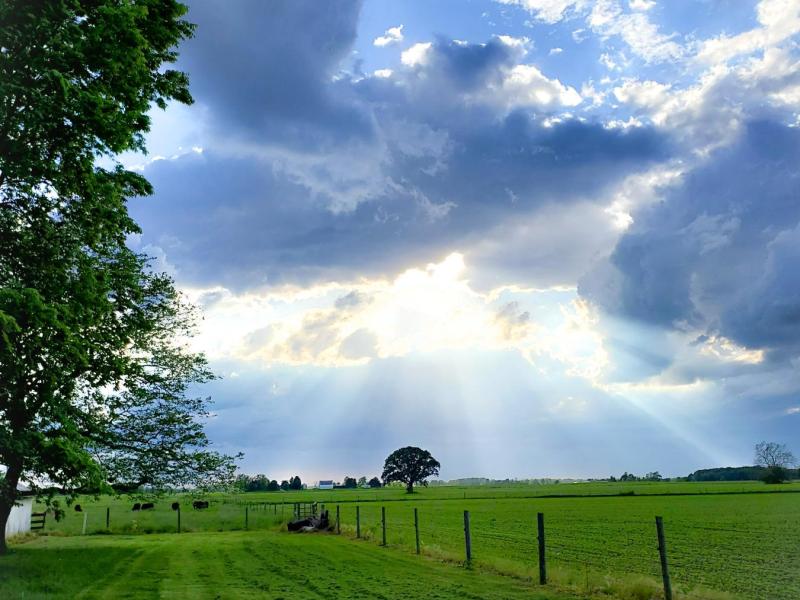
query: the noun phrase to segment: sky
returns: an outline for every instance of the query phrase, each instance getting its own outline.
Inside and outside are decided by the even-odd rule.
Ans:
[[[195,104],[153,111],[148,155],[123,155],[124,165],[141,171],[155,186],[154,196],[131,200],[131,211],[144,230],[129,243],[152,256],[203,314],[191,347],[206,353],[220,379],[196,391],[215,400],[207,431],[217,450],[246,453],[240,469],[280,480],[298,473],[305,481],[379,475],[386,455],[406,444],[426,448],[442,463],[441,478],[603,477],[628,471],[683,475],[700,468],[753,463],[753,444],[763,439],[786,444],[800,456],[800,140],[800,4],[793,0],[415,0],[291,0],[194,1],[186,18],[198,25],[195,37],[181,45],[177,67],[189,73]]]

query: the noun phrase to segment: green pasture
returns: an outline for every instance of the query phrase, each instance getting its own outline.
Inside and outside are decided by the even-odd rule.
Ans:
[[[561,581],[585,591],[609,581],[630,582],[640,578],[657,583],[660,576],[654,517],[664,517],[669,561],[675,587],[684,594],[709,598],[711,589],[745,598],[780,600],[800,597],[800,495],[798,483],[770,486],[754,482],[718,483],[638,483],[626,484],[566,484],[542,486],[429,487],[409,496],[402,489],[311,491],[208,495],[210,509],[192,510],[193,495],[181,495],[181,528],[186,536],[202,532],[250,530],[268,535],[278,534],[292,514],[293,502],[316,500],[330,510],[333,518],[339,506],[343,542],[356,536],[356,506],[361,515],[361,542],[351,541],[381,551],[381,508],[386,508],[388,550],[400,556],[415,558],[414,508],[418,511],[422,555],[454,563],[464,561],[463,512],[470,511],[474,568],[532,579],[536,573],[536,512],[545,514],[548,565]],[[154,511],[131,512],[132,500],[106,497],[98,499],[80,498],[83,513],[69,509],[61,522],[48,521],[45,533],[54,536],[81,534],[85,517],[87,534],[171,533],[177,531],[177,513],[170,508],[174,497],[157,498]]]
[[[502,571],[533,575],[537,565],[536,512],[544,512],[548,563],[580,579],[608,575],[623,577],[641,575],[657,580],[661,577],[654,516],[664,517],[670,568],[674,586],[685,591],[715,589],[746,597],[774,600],[800,598],[800,498],[793,494],[746,495],[675,496],[471,500],[452,502],[423,500],[406,503],[360,503],[361,535],[376,544],[382,542],[381,507],[386,509],[387,543],[413,553],[415,546],[413,508],[418,510],[422,551],[437,556],[464,559],[463,510],[470,511],[473,563]],[[356,505],[341,504],[340,511],[344,535],[356,536]]]
[[[493,600],[571,600],[580,596],[538,588],[529,581],[464,568],[443,562],[423,559],[325,534],[294,534],[261,531],[249,532],[199,533],[187,535],[44,537],[14,547],[13,554],[0,558],[0,599],[70,599],[171,598],[212,599],[255,598],[294,600],[375,598],[390,599],[436,598],[442,600],[467,598]]]

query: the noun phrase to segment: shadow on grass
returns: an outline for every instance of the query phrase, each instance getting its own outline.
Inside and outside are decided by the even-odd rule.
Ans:
[[[94,583],[103,580],[115,571],[119,566],[134,559],[141,551],[136,548],[94,544],[90,547],[59,548],[50,548],[46,537],[37,542],[11,546],[9,554],[0,557],[0,598],[13,598],[55,594],[64,597],[72,597],[85,588],[88,582]],[[57,557],[53,561],[53,553]]]

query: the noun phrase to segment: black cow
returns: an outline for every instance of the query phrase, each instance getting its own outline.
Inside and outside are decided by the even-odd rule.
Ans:
[[[74,508],[75,512],[82,512],[82,508],[80,504],[76,504]]]
[[[139,503],[135,503],[132,508],[132,511],[137,511],[141,510],[141,504]]]
[[[141,510],[147,510],[154,509],[154,504],[152,503],[142,503],[141,508]]]
[[[192,505],[194,509],[205,509],[209,508],[209,501],[196,500],[194,501],[193,501]]]
[[[173,502],[171,506],[172,510],[175,511],[179,510],[179,502]]]

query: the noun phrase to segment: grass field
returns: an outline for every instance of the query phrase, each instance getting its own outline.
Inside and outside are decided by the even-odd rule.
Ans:
[[[236,598],[307,599],[395,598],[486,599],[570,600],[578,596],[539,589],[529,582],[410,556],[328,535],[297,535],[269,531],[249,532],[199,533],[188,535],[46,537],[16,547],[13,555],[0,559],[0,599],[62,598],[67,599],[169,598],[218,599]]]
[[[565,484],[553,486],[515,486],[423,489],[409,498],[402,490],[346,490],[210,496],[212,504],[208,511],[192,511],[190,497],[182,497],[182,529],[191,532],[244,530],[245,503],[249,503],[247,525],[250,530],[275,531],[291,514],[291,502],[312,499],[324,502],[333,513],[339,504],[343,538],[355,537],[355,510],[359,505],[363,545],[380,550],[380,507],[386,507],[388,548],[404,560],[414,553],[413,508],[418,508],[422,549],[424,555],[456,563],[464,559],[463,510],[471,511],[473,564],[476,569],[530,579],[534,575],[537,555],[535,531],[536,512],[544,512],[547,535],[548,562],[557,579],[569,589],[581,591],[607,591],[619,583],[628,585],[643,575],[657,587],[660,572],[656,542],[654,516],[664,516],[670,565],[676,589],[696,597],[715,597],[708,590],[725,591],[743,598],[786,600],[800,597],[800,506],[799,484],[768,487],[758,483],[712,484],[675,483],[637,484]],[[105,533],[106,508],[110,509],[110,533],[152,533],[176,531],[177,515],[170,508],[171,498],[160,499],[154,511],[132,513],[130,500],[104,499],[81,499],[84,513],[69,512],[64,522],[48,524],[47,531],[54,535],[79,534],[86,516],[87,533]],[[260,503],[277,501],[290,503],[283,506]]]

